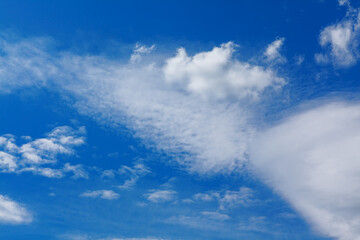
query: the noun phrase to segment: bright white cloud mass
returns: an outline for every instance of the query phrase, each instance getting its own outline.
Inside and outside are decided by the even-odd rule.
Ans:
[[[267,88],[279,88],[285,84],[285,80],[277,75],[273,69],[250,64],[245,62],[240,62],[232,58],[232,54],[235,50],[236,44],[229,42],[215,48],[211,51],[199,53],[193,56],[188,56],[184,48],[179,48],[176,57],[167,59],[164,71],[166,80],[179,86],[187,91],[208,99],[222,99],[230,97],[239,98],[258,98],[261,93]],[[283,39],[274,42],[269,48],[269,58],[274,59],[279,57],[278,49],[282,44]]]
[[[343,240],[351,240],[360,239],[360,216],[359,212],[360,204],[360,150],[358,146],[360,141],[360,105],[340,102],[335,102],[310,109],[297,114],[284,120],[278,125],[260,134],[252,146],[251,156],[252,162],[261,177],[287,200],[307,219],[321,232],[331,237]]]

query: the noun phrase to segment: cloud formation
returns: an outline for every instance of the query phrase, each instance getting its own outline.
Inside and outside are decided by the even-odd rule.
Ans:
[[[333,102],[298,113],[284,120],[278,125],[260,134],[252,146],[251,159],[258,176],[262,178],[288,201],[319,231],[328,236],[343,240],[353,240],[360,239],[360,216],[359,212],[360,204],[360,150],[358,146],[360,142],[360,105],[340,102]]]
[[[264,53],[265,56],[267,61],[269,62],[276,63],[281,63],[286,61],[286,59],[285,57],[281,55],[280,51],[284,43],[285,39],[286,38],[279,38],[277,39],[268,45]]]
[[[0,195],[0,224],[23,224],[32,222],[32,217],[30,213],[23,207],[18,203],[2,195]]]
[[[0,92],[10,92],[22,87],[38,88],[56,86],[61,93],[74,100],[74,106],[83,114],[91,116],[101,123],[116,127],[124,125],[134,131],[134,135],[143,139],[146,144],[171,156],[189,170],[204,173],[231,171],[242,167],[247,158],[247,148],[254,131],[252,124],[253,111],[249,105],[261,102],[262,96],[266,96],[267,92],[280,89],[285,83],[284,78],[278,75],[276,70],[270,66],[240,61],[232,56],[236,46],[231,41],[209,51],[200,52],[192,56],[188,56],[184,48],[179,49],[177,55],[169,58],[162,56],[148,54],[146,63],[124,62],[100,56],[81,56],[68,52],[52,54],[46,39],[29,39],[14,41],[2,39],[3,55],[0,56],[0,64],[5,69],[0,77]],[[31,161],[42,161],[36,158],[33,146],[28,145],[29,150],[23,149]],[[133,54],[150,52],[154,47],[138,46]],[[47,144],[39,141],[31,144],[41,146]],[[11,159],[7,159],[5,164],[11,164]]]
[[[177,192],[173,190],[165,190],[157,189],[153,189],[148,192],[150,193],[145,194],[145,196],[147,199],[148,200],[155,203],[164,202],[168,202],[173,200],[176,198]]]
[[[70,163],[66,163],[63,168],[58,169],[52,168],[58,162],[58,158],[61,156],[74,154],[74,147],[84,144],[84,137],[85,129],[81,128],[75,130],[67,126],[63,126],[55,128],[43,138],[31,140],[19,146],[15,142],[15,136],[8,134],[0,136],[0,171],[3,172],[14,173],[31,172],[35,174],[45,176],[51,178],[58,178],[63,177],[64,173],[71,172],[76,178],[80,177],[87,178],[87,173],[83,170],[81,165],[71,165]]]
[[[232,191],[228,190],[224,191],[212,191],[204,193],[198,193],[193,196],[193,200],[198,201],[203,201],[207,202],[214,201],[218,201],[219,205],[219,209],[222,210],[230,209],[235,207],[244,206],[248,206],[256,201],[255,197],[254,196],[255,191],[247,187],[242,187],[237,191]]]
[[[118,173],[123,176],[126,176],[127,178],[122,185],[118,186],[118,188],[123,189],[128,189],[134,186],[140,177],[150,173],[150,171],[145,165],[141,163],[136,163],[132,168],[127,166],[122,166],[119,170],[118,168]]]
[[[189,92],[200,96],[207,99],[225,99],[231,97],[240,99],[244,98],[257,99],[262,92],[268,88],[279,88],[285,84],[285,80],[277,75],[273,69],[250,64],[246,62],[241,62],[231,57],[236,46],[233,42],[223,43],[220,47],[214,47],[211,51],[198,53],[193,56],[188,56],[184,48],[178,49],[177,56],[167,59],[164,68],[165,80],[178,86]],[[282,43],[281,39],[280,45],[269,50],[271,57],[275,59],[278,49]]]
[[[120,195],[111,190],[97,190],[93,191],[89,191],[85,192],[80,195],[82,197],[99,198],[105,199],[108,200],[113,200],[118,199]]]
[[[133,53],[130,57],[130,63],[140,63],[142,59],[142,55],[151,53],[155,48],[156,46],[154,43],[152,46],[148,47],[145,45],[139,44],[141,43],[136,43]]]
[[[347,12],[346,17],[337,23],[326,27],[321,31],[319,38],[319,42],[321,46],[325,49],[324,53],[315,54],[315,60],[319,63],[324,64],[331,63],[335,66],[340,68],[344,68],[349,67],[357,63],[360,56],[359,53],[360,22],[360,13],[359,9],[355,9],[350,6],[350,1],[339,0],[339,5],[346,5],[348,9]]]

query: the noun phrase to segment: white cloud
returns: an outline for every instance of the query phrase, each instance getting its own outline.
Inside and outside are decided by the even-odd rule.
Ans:
[[[28,223],[32,222],[32,217],[30,213],[23,207],[18,203],[2,195],[0,195],[0,223],[5,224],[21,224]]]
[[[359,9],[354,9],[350,6],[348,1],[343,1],[339,1],[339,5],[348,5],[347,16],[339,22],[335,24],[327,26],[321,31],[319,40],[320,44],[326,51],[323,53],[319,53],[315,54],[315,60],[319,63],[323,64],[330,63],[337,67],[349,67],[355,64],[358,60],[360,56],[359,53],[360,22],[360,13]]]
[[[80,195],[82,197],[99,198],[110,200],[114,200],[119,198],[120,195],[111,190],[97,190],[95,191],[89,191],[85,192]]]
[[[30,40],[17,40],[5,41],[10,37],[1,35],[0,38],[0,49],[2,53],[0,57],[0,93],[5,92],[7,93],[20,88],[30,86],[42,87],[46,85],[50,77],[59,74],[54,58],[46,51],[50,43],[50,39],[40,38],[34,38]]]
[[[31,167],[26,167],[18,169],[16,172],[17,173],[30,172],[36,175],[39,175],[44,176],[50,178],[61,178],[64,176],[63,172],[59,169],[55,169],[47,167],[29,166]]]
[[[275,63],[281,63],[286,61],[286,58],[281,55],[280,51],[282,46],[283,46],[285,39],[286,38],[278,38],[278,39],[274,41],[270,44],[267,47],[264,53],[265,56],[267,61]]]
[[[251,114],[244,108],[246,104],[233,104],[207,101],[195,95],[185,93],[166,84],[161,68],[151,65],[131,67],[107,62],[99,66],[99,62],[92,63],[82,59],[86,61],[79,66],[72,64],[74,71],[77,75],[77,81],[72,81],[69,86],[65,86],[79,100],[76,105],[81,113],[95,117],[98,121],[116,126],[124,124],[135,131],[135,136],[140,137],[145,140],[147,144],[165,152],[193,171],[204,173],[209,172],[229,171],[236,168],[241,167],[246,158],[246,148],[253,131],[248,122]]]
[[[304,60],[305,62],[305,56],[303,55],[299,55],[301,56],[297,56],[295,57],[296,65],[300,65],[303,64]]]
[[[241,187],[239,191],[226,191],[224,195],[224,196],[219,199],[220,209],[224,209],[233,207],[238,206],[246,206],[252,203],[253,201],[253,196],[254,192],[252,189],[245,187]]]
[[[294,115],[286,119],[278,125],[260,134],[252,146],[251,157],[252,162],[259,176],[261,177],[287,200],[319,231],[328,236],[343,240],[353,240],[360,239],[360,163],[359,159],[360,153],[360,104],[330,103]]]
[[[148,47],[145,45],[139,44],[141,43],[136,43],[133,53],[130,57],[130,62],[133,63],[140,63],[142,59],[142,55],[144,54],[148,54],[152,52],[155,48],[156,46],[154,43],[152,46]]]
[[[12,172],[16,173],[29,172],[51,178],[60,178],[64,176],[64,173],[70,172],[74,173],[74,177],[80,177],[87,178],[87,173],[81,167],[80,165],[73,166],[68,163],[61,169],[56,169],[52,168],[57,162],[59,157],[63,155],[70,155],[74,153],[74,147],[84,144],[84,138],[83,136],[85,129],[81,128],[75,130],[67,126],[63,126],[55,128],[43,138],[32,140],[20,146],[16,145],[14,136],[7,134],[0,137],[0,171],[5,172]]]
[[[216,199],[219,199],[220,197],[220,193],[216,192],[210,192],[208,193],[198,193],[193,196],[194,200],[208,201],[212,201]]]
[[[6,171],[10,172],[14,172],[17,167],[16,158],[12,155],[2,151],[0,151],[0,169],[4,169]]]
[[[73,178],[78,179],[76,178],[81,178],[88,179],[89,177],[88,173],[84,170],[81,164],[76,165],[72,165],[69,163],[67,163],[64,165],[63,172],[69,172],[73,173]]]
[[[350,1],[348,0],[338,0],[339,5],[341,6],[346,5],[350,5]]]
[[[193,196],[193,200],[198,201],[207,201],[205,202],[214,201],[218,201],[220,210],[224,210],[241,206],[248,206],[253,203],[257,201],[254,196],[254,190],[251,189],[247,187],[242,187],[237,191],[233,191],[229,190],[223,191],[217,191],[219,192],[212,191],[205,193],[200,193],[196,194]]]
[[[60,154],[73,154],[73,147],[78,146],[84,144],[84,139],[81,135],[83,134],[81,129],[76,131],[71,128],[67,126],[63,126],[53,129],[48,135],[47,133],[47,138],[42,138],[36,139],[28,143],[22,145],[19,151],[21,154],[23,163],[28,164],[40,164],[52,162],[56,161],[56,157]]]
[[[150,171],[144,164],[138,163],[131,167],[133,168],[126,166],[122,166],[118,171],[118,173],[124,176],[126,176],[128,177],[122,185],[118,186],[121,189],[128,189],[134,186],[140,177],[145,175],[149,173]]]
[[[4,53],[0,58],[0,64],[5,69],[1,74],[0,91],[8,92],[20,87],[58,86],[62,94],[71,95],[75,102],[73,106],[81,113],[93,117],[101,123],[113,126],[125,125],[134,131],[135,136],[143,139],[147,145],[166,153],[192,171],[203,173],[226,172],[242,167],[247,158],[247,148],[254,131],[252,124],[252,109],[256,102],[261,104],[261,96],[284,85],[285,81],[273,68],[239,61],[232,57],[235,45],[230,42],[208,51],[198,53],[191,57],[186,54],[185,49],[181,49],[175,57],[169,58],[162,56],[145,56],[150,60],[145,63],[127,63],[98,56],[79,56],[69,52],[63,52],[56,55],[46,48],[46,40],[30,39],[16,42],[3,40]],[[47,160],[47,156],[40,156],[30,148],[26,153],[28,160],[33,162]],[[150,51],[140,46],[136,51],[146,53]],[[259,101],[247,101],[250,99]]]
[[[239,225],[239,229],[242,230],[249,231],[264,232],[268,232],[269,225],[268,227],[266,221],[266,217],[262,216],[253,216],[244,221],[242,221]]]
[[[268,88],[279,88],[285,84],[285,80],[277,76],[276,72],[269,68],[265,68],[247,63],[238,61],[232,58],[232,54],[235,46],[231,41],[218,47],[214,47],[212,51],[199,53],[193,56],[188,56],[184,48],[179,48],[176,56],[167,60],[164,69],[165,77],[167,81],[176,85],[191,93],[195,94],[207,99],[225,99],[230,97],[239,99],[248,98],[253,98],[257,99],[262,92]]]
[[[176,198],[177,192],[173,190],[164,190],[154,189],[149,192],[150,193],[145,194],[145,196],[149,201],[157,203],[160,202],[168,202],[173,200]]]
[[[203,211],[202,213],[201,211],[201,214],[207,217],[215,220],[224,221],[229,219],[231,218],[227,215],[222,213],[216,212]]]

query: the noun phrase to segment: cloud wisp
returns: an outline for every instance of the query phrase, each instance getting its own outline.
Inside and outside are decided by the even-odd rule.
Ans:
[[[97,190],[93,191],[88,191],[81,194],[80,197],[98,198],[100,198],[108,200],[115,200],[119,198],[120,196],[119,194],[114,192],[115,191],[109,190]]]
[[[29,211],[23,207],[18,203],[5,196],[1,195],[0,196],[0,224],[24,224],[32,222],[33,218]]]
[[[247,187],[242,187],[237,191],[232,191],[228,190],[224,191],[212,191],[204,193],[198,193],[196,194],[192,197],[193,201],[205,201],[203,202],[217,201],[219,205],[219,209],[221,210],[225,210],[241,206],[248,206],[256,202],[255,193],[255,191]]]
[[[173,190],[151,189],[148,193],[144,195],[147,199],[149,201],[154,203],[169,202],[176,199],[177,195],[177,192]]]
[[[286,58],[285,57],[281,55],[280,51],[284,43],[285,39],[286,38],[279,38],[277,39],[268,45],[264,53],[265,58],[266,56],[266,61],[274,63],[281,63],[286,62]]]

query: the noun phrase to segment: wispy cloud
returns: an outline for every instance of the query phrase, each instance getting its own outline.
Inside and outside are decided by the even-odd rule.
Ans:
[[[277,39],[268,45],[264,53],[265,58],[266,56],[266,61],[273,63],[273,64],[278,63],[282,63],[286,61],[286,59],[285,57],[281,55],[280,51],[284,43],[285,39],[286,38],[279,38]]]
[[[344,0],[340,0],[339,3],[341,5],[346,5],[348,9],[347,12],[346,17],[337,23],[326,27],[321,31],[319,39],[320,45],[325,49],[324,53],[315,54],[315,60],[319,63],[323,64],[330,63],[337,67],[349,67],[355,64],[358,60],[360,56],[359,53],[359,41],[358,41],[360,34],[360,13],[359,9],[355,9],[350,6],[350,1]]]
[[[105,199],[108,200],[113,200],[118,199],[120,195],[111,190],[97,190],[93,191],[89,191],[85,192],[80,195],[82,197],[99,198]]]
[[[250,217],[246,220],[241,222],[238,226],[238,227],[240,230],[249,231],[264,232],[268,232],[269,227],[266,221],[266,217],[262,216],[254,216]]]
[[[147,199],[148,200],[155,203],[164,202],[168,202],[173,200],[176,199],[177,195],[177,192],[173,190],[169,190],[153,189],[154,190],[150,190],[149,193],[145,194],[145,196]]]
[[[32,222],[32,216],[29,212],[28,210],[27,210],[18,203],[14,201],[9,198],[2,195],[0,195],[0,224],[23,224]]]
[[[61,239],[76,240],[167,240],[163,238],[151,237],[138,237],[140,238],[132,237],[108,237],[102,238],[86,235],[79,235],[71,234],[68,234],[64,235],[60,235]]]
[[[194,201],[203,201],[207,202],[212,201],[217,201],[219,204],[219,209],[224,210],[234,208],[234,207],[245,206],[245,207],[257,202],[257,200],[254,195],[255,191],[247,187],[242,187],[237,191],[232,191],[228,190],[224,191],[217,191],[219,192],[214,191],[203,193],[199,193],[194,195],[193,198]]]
[[[201,214],[211,219],[222,221],[224,221],[229,219],[231,218],[227,215],[222,213],[216,212],[203,211],[202,213],[201,211]]]
[[[145,45],[139,44],[141,43],[136,43],[133,53],[130,57],[130,63],[140,63],[142,59],[142,55],[151,53],[155,48],[157,46],[154,44],[149,47],[148,47]]]
[[[134,186],[140,177],[150,173],[150,171],[145,165],[141,163],[136,163],[132,168],[127,166],[122,166],[118,171],[119,174],[128,178],[125,181],[122,185],[118,186],[121,189],[128,189]]]

